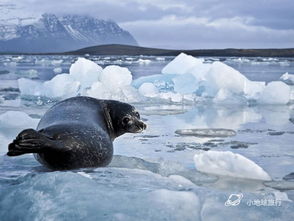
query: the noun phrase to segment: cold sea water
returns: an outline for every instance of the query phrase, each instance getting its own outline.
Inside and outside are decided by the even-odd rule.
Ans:
[[[77,56],[48,56],[0,55],[0,220],[7,221],[21,220],[25,221],[40,220],[175,220],[183,221],[194,220],[294,220],[294,109],[293,102],[283,105],[260,104],[252,105],[224,105],[207,102],[163,102],[157,101],[131,102],[138,109],[148,126],[147,130],[139,134],[125,134],[114,141],[114,157],[110,165],[104,168],[85,168],[68,171],[51,171],[39,164],[31,154],[11,158],[6,156],[7,146],[22,129],[35,128],[39,120],[47,109],[59,99],[44,99],[37,96],[22,96],[17,79],[26,78],[38,82],[48,81],[58,74],[69,73],[70,66],[77,60]],[[220,61],[234,68],[253,81],[277,81],[286,72],[294,75],[294,59],[286,58],[271,58],[205,57],[203,62],[209,64],[216,61]],[[95,62],[103,68],[109,65],[116,65],[128,68],[134,80],[147,76],[161,73],[162,68],[172,61],[175,57],[135,56],[96,56],[84,55],[87,59]]]

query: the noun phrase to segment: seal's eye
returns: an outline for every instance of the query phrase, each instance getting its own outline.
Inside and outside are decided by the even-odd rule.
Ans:
[[[135,116],[139,119],[140,119],[140,114],[137,112],[135,112]]]
[[[124,117],[123,119],[123,123],[126,124],[130,121],[130,118],[128,117]]]

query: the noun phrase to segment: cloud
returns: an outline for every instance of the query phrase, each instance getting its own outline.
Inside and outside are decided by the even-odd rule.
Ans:
[[[183,48],[187,49],[196,48],[263,48],[288,47],[294,44],[294,30],[278,30],[260,26],[255,26],[251,24],[254,19],[250,17],[246,18],[237,17],[229,18],[209,19],[205,17],[187,17],[167,16],[157,20],[142,20],[131,22],[119,23],[122,27],[130,31],[134,34],[135,38],[140,39],[139,43],[145,46],[175,48]]]
[[[45,12],[54,13],[58,15],[69,14],[77,14],[88,15],[104,19],[111,19],[117,22],[123,27],[132,33],[141,45],[150,46],[177,48],[195,48],[252,47],[294,47],[293,41],[294,21],[294,0],[249,0],[245,1],[231,0],[122,0],[61,0],[0,0],[0,13],[4,16],[15,14],[14,16],[29,16],[30,13],[37,16]],[[18,8],[11,9],[1,10],[3,4],[14,5]]]

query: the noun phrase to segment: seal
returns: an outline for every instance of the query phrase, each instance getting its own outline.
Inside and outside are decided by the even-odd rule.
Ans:
[[[31,129],[22,130],[8,147],[8,156],[16,156],[29,153],[34,153],[35,158],[42,164],[52,169],[62,170],[86,167],[100,167],[108,165],[111,161],[113,154],[113,140],[125,133],[138,133],[146,129],[146,124],[140,120],[140,115],[132,105],[112,100],[101,100],[93,98],[80,96],[67,99],[60,102],[51,107],[44,115],[37,126],[37,130]]]

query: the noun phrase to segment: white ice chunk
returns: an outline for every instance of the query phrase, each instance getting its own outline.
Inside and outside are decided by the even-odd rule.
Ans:
[[[174,87],[174,91],[179,93],[184,94],[193,93],[197,88],[197,83],[198,83],[195,77],[191,74],[181,74],[183,75],[179,75],[174,78],[173,77]]]
[[[129,86],[130,85],[132,81],[132,77],[131,72],[127,69],[129,68],[122,67],[115,65],[111,65],[104,68],[102,73],[101,76],[100,81],[106,86],[112,89],[117,89],[115,88],[120,87]]]
[[[30,69],[28,70],[22,71],[19,73],[22,77],[33,78],[38,78],[38,71],[34,69]]]
[[[194,159],[195,165],[197,169],[202,172],[215,174],[218,175],[228,176],[242,178],[262,180],[271,180],[271,177],[259,166],[251,160],[239,154],[236,154],[229,151],[209,151],[205,152],[202,152],[198,154],[195,154]]]
[[[100,81],[94,82],[89,90],[87,90],[86,94],[93,97],[103,99],[113,99],[117,100],[124,101],[134,102],[139,100],[141,96],[136,89],[131,86],[132,78],[131,72],[126,68],[114,65],[111,65],[102,70]]]
[[[102,99],[110,99],[111,95],[111,91],[100,82],[98,81],[94,83],[93,83],[90,89],[86,91],[88,96],[97,98]]]
[[[152,61],[148,59],[139,59],[137,62],[142,65],[147,65],[151,63]]]
[[[150,196],[153,202],[153,206],[157,208],[161,211],[165,211],[168,210],[173,209],[173,214],[169,213],[164,214],[165,216],[164,220],[191,220],[191,216],[195,220],[200,220],[199,214],[200,210],[200,201],[197,195],[192,192],[184,191],[173,191],[165,189],[160,189],[154,191],[150,193]]]
[[[210,70],[207,72],[206,79],[208,83],[207,85],[211,91],[212,95],[214,96],[221,89],[225,89],[233,93],[238,94],[243,93],[245,85],[248,80],[247,78],[238,71],[231,67],[221,62],[215,61],[211,66]]]
[[[182,102],[183,98],[183,95],[182,95],[178,93],[170,92],[166,92],[164,93],[160,93],[159,97],[162,99],[169,100],[169,101],[177,103]]]
[[[37,96],[41,96],[42,94],[43,89],[42,88],[42,83],[37,81],[34,81],[29,79],[23,78],[19,78],[18,81],[19,89],[22,95],[28,95]]]
[[[33,128],[35,128],[37,125],[39,120],[31,118],[27,113],[19,111],[8,111],[0,115],[0,124],[2,128],[22,128],[24,129],[28,127]]]
[[[53,69],[53,71],[55,74],[59,74],[62,73],[62,68],[58,67],[57,67]]]
[[[289,102],[290,98],[290,87],[286,84],[282,82],[278,81],[275,81],[268,83],[265,88],[261,94],[259,99],[258,102],[264,104],[286,104]]]
[[[217,93],[213,100],[214,103],[221,104],[228,104],[241,105],[246,103],[246,102],[245,98],[237,94],[237,95],[232,93],[232,92],[226,89],[221,88]]]
[[[231,129],[215,128],[209,128],[207,129],[180,129],[175,131],[175,133],[181,135],[186,136],[190,136],[207,137],[226,137],[235,136],[236,134],[236,132],[235,131]]]
[[[70,74],[75,80],[80,82],[81,83],[81,87],[82,89],[89,88],[92,84],[100,79],[102,73],[102,69],[99,65],[92,61],[84,58],[78,58],[78,60],[74,63],[71,66],[69,70]]]
[[[189,73],[188,71],[195,66],[200,65],[202,64],[202,60],[189,55],[187,55],[183,53],[181,53],[176,57],[162,69],[162,73],[165,74],[182,74]]]
[[[136,102],[140,101],[141,97],[141,96],[136,89],[130,86],[119,87],[111,89],[111,88],[100,82],[95,82],[89,90],[85,93],[89,96],[100,99],[110,99],[122,101],[127,102]]]
[[[62,65],[60,64],[64,61],[61,59],[57,60],[52,60],[51,64],[57,66]]]
[[[50,80],[43,83],[43,90],[41,90],[41,95],[48,97],[61,98],[68,98],[77,95],[80,88],[80,84],[79,82],[74,80],[69,74],[59,74]]]
[[[155,87],[153,83],[149,83],[147,82],[145,83],[144,83],[140,86],[138,90],[140,94],[146,97],[156,97],[158,94],[159,93],[157,88]]]
[[[254,100],[258,99],[258,98],[263,91],[265,87],[265,82],[253,81],[249,81],[249,80],[245,82],[244,88],[244,92],[247,99],[254,99]]]
[[[285,82],[285,83],[290,85],[294,85],[294,74],[290,74],[287,72],[281,76],[280,79],[281,81]]]
[[[77,95],[80,88],[80,84],[79,82],[74,80],[69,74],[59,74],[61,75],[56,75],[53,79],[43,82],[45,83],[35,81],[28,79],[22,78],[18,80],[19,88],[21,92],[22,95],[41,96],[43,96],[51,98],[66,98]]]

